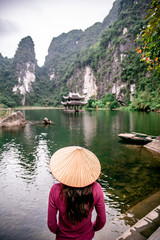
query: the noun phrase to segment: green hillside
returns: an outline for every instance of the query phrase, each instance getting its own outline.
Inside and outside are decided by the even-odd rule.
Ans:
[[[29,68],[33,80],[32,79],[30,90],[26,91],[23,100],[26,105],[34,105],[55,106],[59,105],[63,95],[65,95],[70,91],[78,90],[82,95],[83,82],[85,78],[86,70],[87,66],[93,73],[97,90],[97,100],[104,99],[108,93],[113,95],[120,105],[127,106],[137,110],[155,110],[160,108],[160,83],[157,71],[148,71],[146,62],[141,60],[143,55],[137,53],[137,49],[142,44],[135,41],[138,33],[146,27],[150,18],[144,19],[150,6],[151,0],[115,0],[113,7],[102,23],[96,23],[84,31],[80,30],[73,30],[68,33],[63,33],[56,38],[53,38],[49,47],[44,66],[42,67],[37,66],[34,50],[34,44],[30,36],[21,40],[15,55],[13,59],[4,58],[0,54],[0,104],[12,107],[17,105],[21,105],[22,101],[21,91],[13,92],[13,89],[16,85],[20,76],[22,81],[26,73],[27,64],[31,63]]]

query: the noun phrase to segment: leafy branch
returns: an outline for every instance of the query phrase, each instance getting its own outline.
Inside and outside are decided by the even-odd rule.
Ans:
[[[160,0],[152,0],[151,7],[147,12],[148,12],[147,16],[145,18],[146,21],[148,22],[146,27],[143,27],[142,31],[138,34],[136,40],[139,43],[141,40],[141,48],[140,46],[136,49],[138,54],[142,54],[142,56],[141,61],[145,61],[148,65],[148,70],[156,70],[157,74],[160,75]]]

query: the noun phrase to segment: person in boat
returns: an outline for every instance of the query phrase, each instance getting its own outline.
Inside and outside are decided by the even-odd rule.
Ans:
[[[95,154],[88,150],[84,148],[75,146],[71,146],[60,149],[55,152],[51,158],[50,163],[50,169],[53,175],[59,182],[53,185],[50,191],[49,197],[48,210],[48,217],[47,224],[50,231],[56,234],[56,240],[67,240],[71,239],[82,240],[90,240],[94,239],[95,232],[103,228],[105,224],[106,220],[106,216],[104,198],[103,192],[100,184],[96,182],[100,174],[101,168],[100,163],[98,159]],[[97,213],[96,218],[92,223],[92,214],[94,207]]]

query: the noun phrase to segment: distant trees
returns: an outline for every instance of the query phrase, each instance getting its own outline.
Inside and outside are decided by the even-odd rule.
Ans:
[[[102,99],[96,100],[92,97],[90,100],[89,98],[88,102],[87,107],[94,108],[102,108],[113,109],[119,107],[119,103],[118,102],[115,98],[115,96],[111,93],[109,93],[105,95]]]

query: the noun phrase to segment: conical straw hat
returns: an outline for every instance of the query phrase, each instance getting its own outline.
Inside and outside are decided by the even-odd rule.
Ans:
[[[100,162],[99,161],[95,154],[94,154],[90,151],[84,148],[76,146],[72,146],[68,147],[65,147],[60,149],[55,152],[51,158],[50,163],[50,169],[54,177],[60,182],[68,186],[75,187],[83,187],[87,186],[91,184],[97,180],[100,174],[101,168]]]

